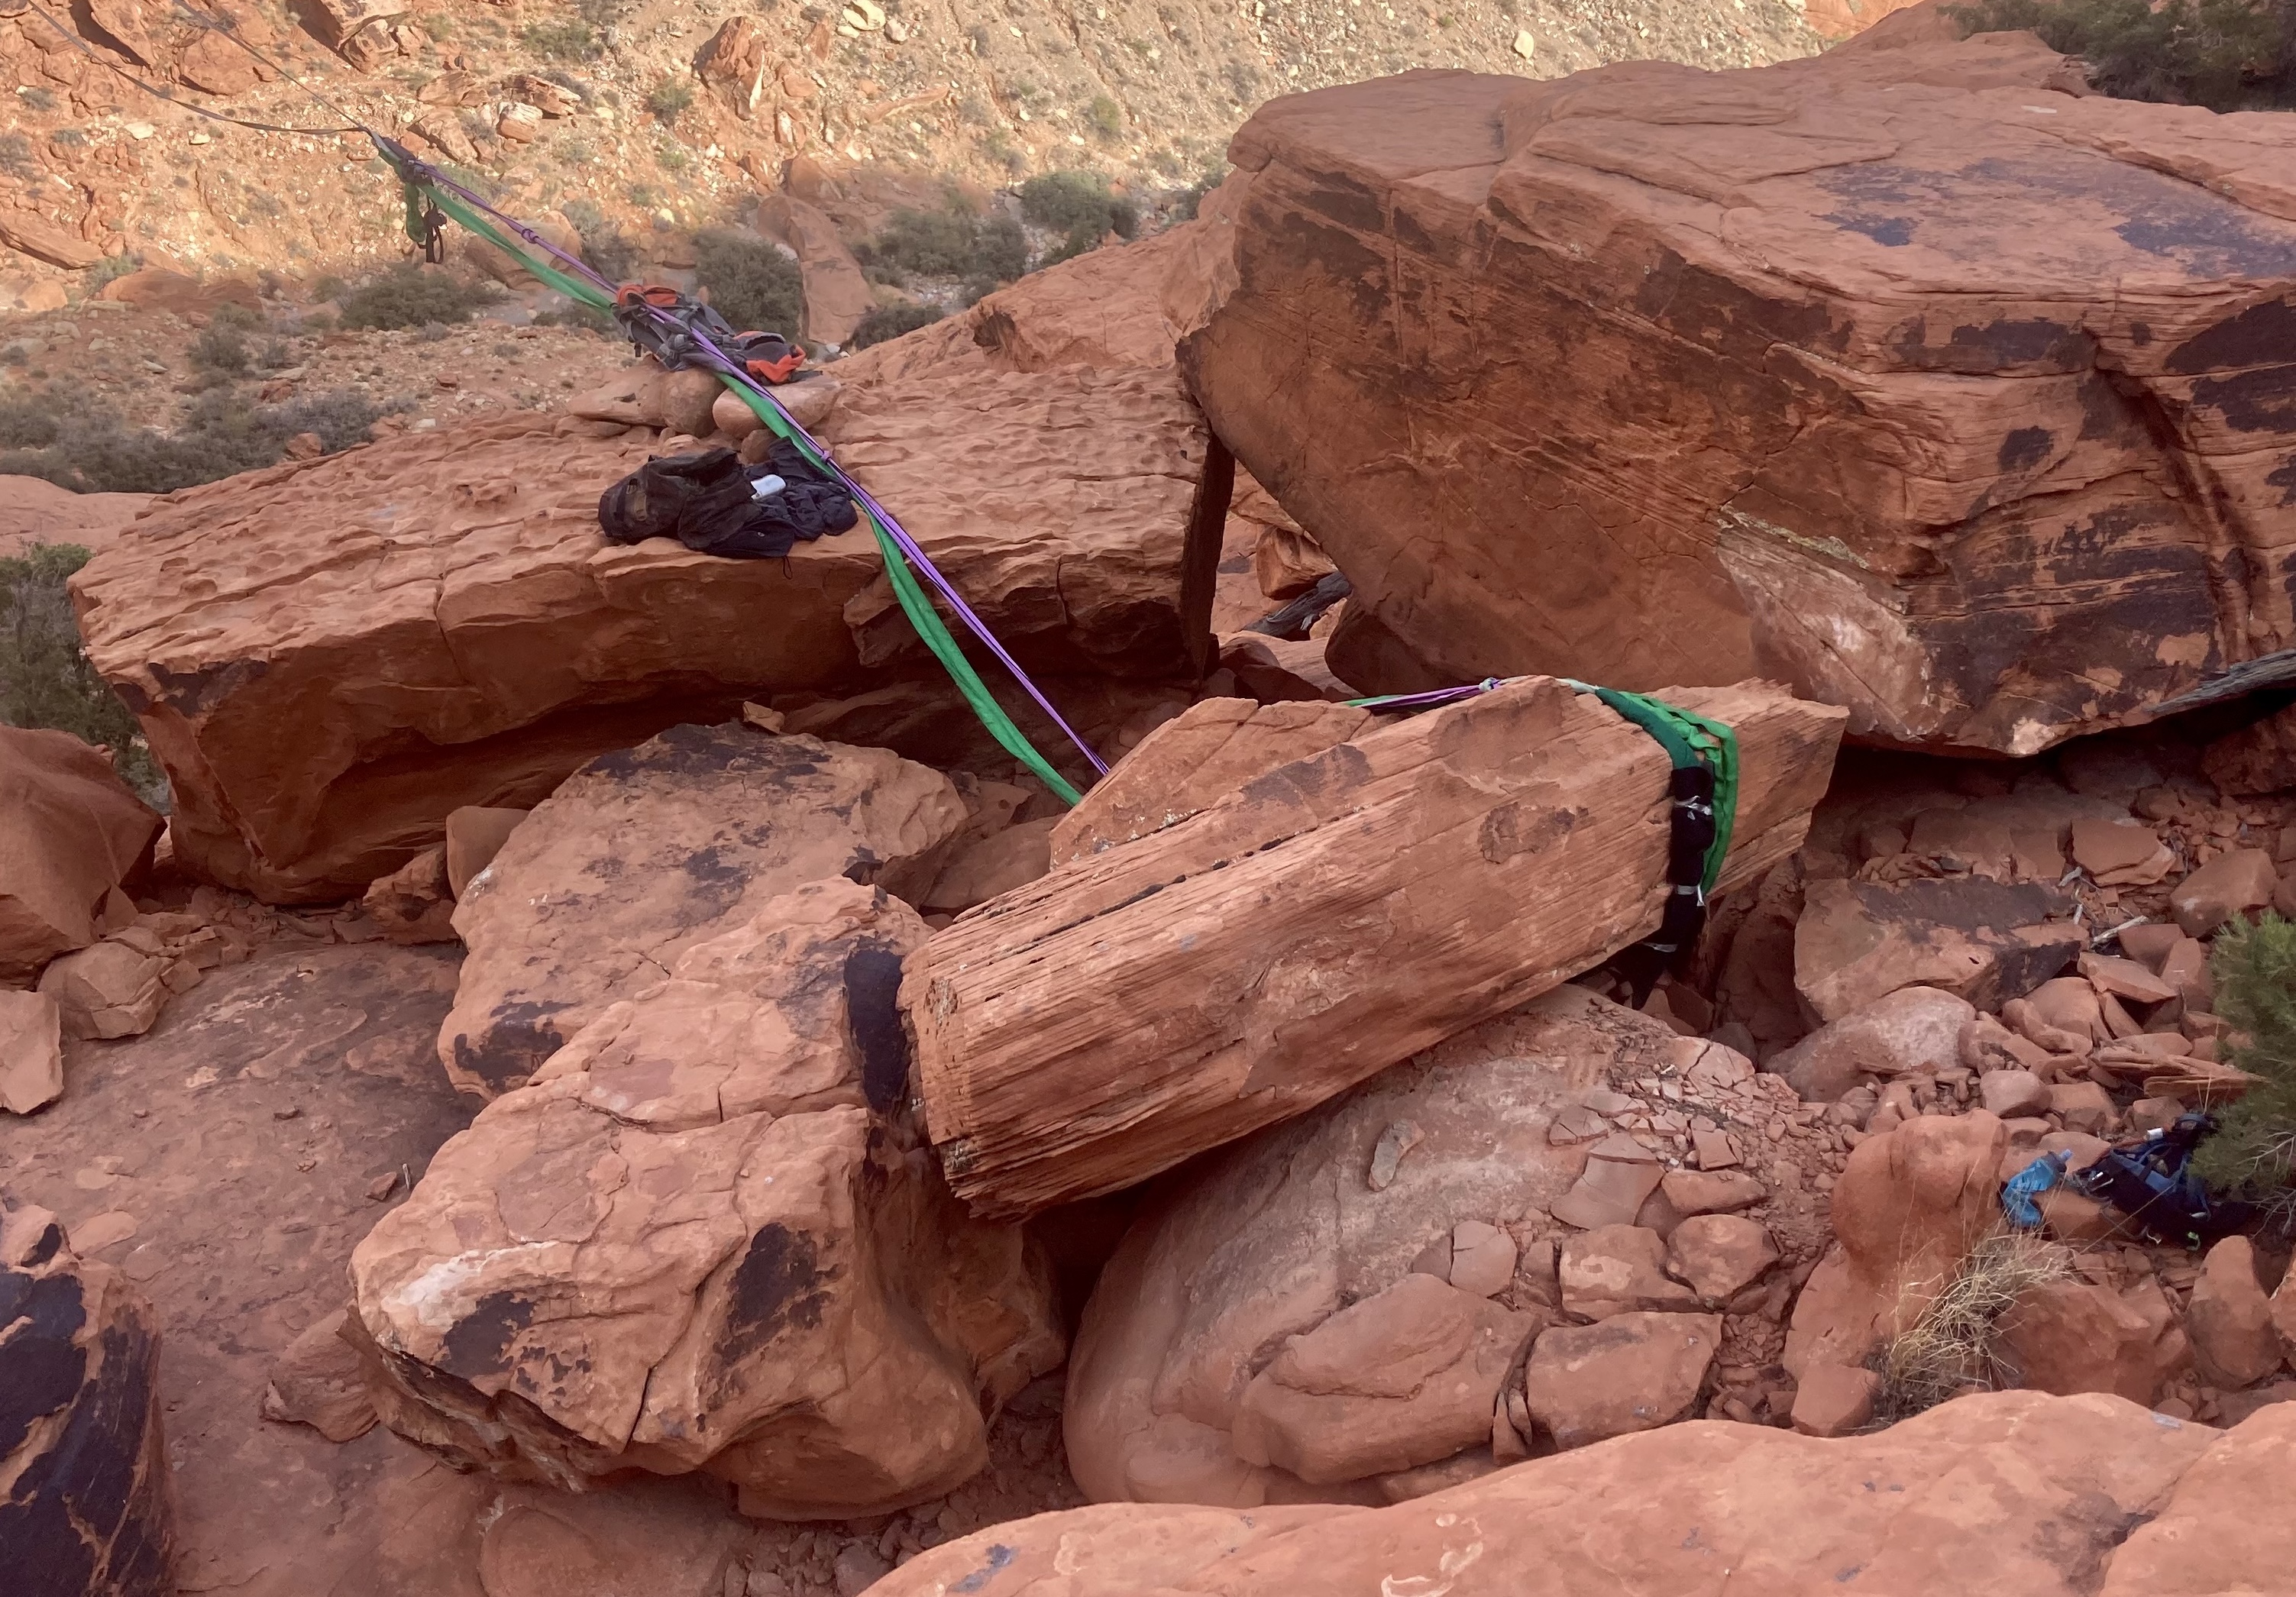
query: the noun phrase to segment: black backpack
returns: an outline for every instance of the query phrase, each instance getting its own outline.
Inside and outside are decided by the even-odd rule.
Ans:
[[[721,447],[651,460],[602,494],[598,519],[609,541],[630,545],[652,537],[670,537],[697,552],[733,558],[781,558],[800,539],[808,541],[854,527],[858,511],[842,487],[813,467],[792,444],[777,439],[765,462],[745,467],[734,449]],[[753,496],[753,483],[770,474],[783,478],[783,490],[762,500]]]

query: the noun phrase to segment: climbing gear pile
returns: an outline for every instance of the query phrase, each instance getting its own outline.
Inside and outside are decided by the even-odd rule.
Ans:
[[[1637,1008],[1647,1000],[1661,974],[1679,973],[1696,945],[1732,839],[1739,788],[1738,751],[1734,733],[1727,725],[1652,697],[1562,678],[1563,685],[1594,696],[1657,741],[1671,760],[1668,893],[1660,927],[1652,936],[1622,951],[1611,963],[1630,985]],[[1423,710],[1457,702],[1503,686],[1503,678],[1489,678],[1466,686],[1349,700],[1350,705],[1383,712]]]
[[[667,371],[709,366],[711,350],[722,351],[754,380],[772,386],[788,382],[804,364],[804,352],[776,332],[734,331],[715,309],[665,285],[627,284],[617,292],[612,313],[636,348],[652,355]]]

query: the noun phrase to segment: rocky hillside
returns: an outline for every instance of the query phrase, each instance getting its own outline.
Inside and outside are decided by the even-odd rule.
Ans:
[[[1000,184],[1059,168],[1095,167],[1140,190],[1182,189],[1218,167],[1226,138],[1258,103],[1275,94],[1428,65],[1552,76],[1606,61],[1650,56],[1713,67],[1764,63],[1810,52],[1818,40],[1791,0],[1242,0],[1236,4],[1139,0],[861,0],[835,4],[536,0],[324,0],[297,11],[272,0],[209,0],[205,12],[123,0],[70,10],[42,0],[0,4],[0,74],[13,93],[0,153],[0,308],[51,308],[129,254],[206,270],[269,268],[303,279],[402,252],[396,192],[364,136],[266,133],[198,116],[201,110],[299,128],[340,129],[347,118],[391,132],[525,210],[559,208],[645,234],[717,219],[778,182],[789,159]],[[277,70],[198,20],[227,19]],[[127,74],[164,84],[183,110],[134,87]]]

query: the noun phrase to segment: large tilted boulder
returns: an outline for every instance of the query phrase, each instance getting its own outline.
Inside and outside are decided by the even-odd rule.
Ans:
[[[442,1063],[459,1089],[485,1097],[516,1086],[609,1004],[657,981],[685,949],[750,919],[763,905],[806,883],[840,875],[914,900],[935,879],[946,848],[967,821],[966,806],[947,776],[882,749],[857,749],[806,736],[779,737],[736,722],[716,727],[677,725],[634,749],[602,756],[575,774],[512,830],[483,875],[467,884],[452,923],[469,950],[439,1044]]]
[[[2229,1433],[2169,1421],[2117,1397],[2008,1392],[1961,1398],[1878,1434],[1826,1440],[1764,1427],[1708,1421],[1672,1427],[1530,1462],[1387,1508],[1100,1504],[997,1526],[922,1553],[871,1588],[872,1597],[1026,1597],[1052,1591],[1079,1597],[1287,1597],[1310,1593],[1472,1597],[1582,1597],[1586,1593],[1865,1592],[1891,1597],[1962,1592],[2039,1597],[2143,1597],[2282,1590],[2296,1539],[2277,1503],[2296,1428],[2296,1405],[2272,1405]]]
[[[596,524],[597,495],[663,446],[653,431],[520,414],[442,428],[188,491],[140,522],[74,580],[92,659],[137,711],[176,787],[178,856],[197,872],[278,901],[347,897],[439,841],[446,815],[462,805],[529,807],[591,756],[777,692],[849,693],[894,673],[939,683],[941,675],[894,605],[874,540],[864,528],[798,545],[785,561],[718,560],[664,540],[609,546]],[[930,375],[846,397],[822,430],[1027,668],[1143,680],[1190,675],[1191,639],[1208,639],[1209,589],[1192,619],[1182,613],[1181,566],[1210,442],[1171,368]],[[1216,542],[1222,504],[1204,512]]]
[[[1666,892],[1669,758],[1653,739],[1588,692],[1532,677],[1412,718],[1376,718],[1351,738],[1242,779],[1242,765],[1224,766],[1230,790],[1210,795],[1176,782],[1170,823],[1133,837],[1154,815],[1130,805],[1112,833],[1129,841],[1078,855],[944,929],[909,963],[904,984],[929,1129],[954,1187],[978,1213],[1013,1216],[1129,1185],[1199,1152],[1311,1108],[1428,1045],[1523,1003],[1655,930]],[[1749,683],[1677,694],[1684,706],[1735,727],[1742,777],[1725,886],[1753,880],[1799,846],[1830,772],[1842,713]],[[1193,741],[1204,723],[1183,717],[1156,729],[1130,757],[1161,769],[1160,744]],[[1293,748],[1271,737],[1274,758]]]
[[[1816,58],[1721,73],[1645,61],[1546,81],[1426,70],[1269,101],[1236,135],[1229,182],[1206,202],[1199,242],[1215,248],[1174,297],[1194,301],[1180,361],[1218,435],[1335,558],[1356,588],[1330,652],[1333,669],[1369,692],[1548,670],[1632,689],[1767,675],[1853,711],[1849,734],[1924,748],[2025,753],[2144,715],[2237,662],[2296,646],[2284,526],[2296,417],[2280,399],[2296,370],[2296,123],[2056,92],[2079,74],[2028,33],[1940,40],[1909,15]]]
[[[672,960],[667,979],[606,1009],[524,1087],[496,1099],[440,1151],[411,1196],[381,1221],[353,1255],[354,1330],[370,1341],[384,1422],[461,1463],[572,1487],[636,1468],[667,1474],[702,1470],[739,1486],[746,1511],[781,1518],[844,1517],[888,1510],[947,1492],[987,1462],[984,1414],[1061,1359],[1048,1272],[1017,1230],[968,1220],[901,1119],[907,1059],[893,998],[899,957],[926,935],[917,914],[881,889],[832,877],[778,897]]]
[[[1737,1127],[1747,1163],[1768,1169],[1784,1151],[1758,1131],[1792,1094],[1740,1056],[1570,986],[1429,1049],[1333,1101],[1173,1175],[1136,1218],[1087,1301],[1070,1364],[1065,1422],[1068,1464],[1094,1499],[1237,1505],[1308,1500],[1382,1502],[1430,1467],[1481,1469],[1529,1450],[1535,1429],[1569,1446],[1679,1419],[1702,1394],[1717,1338],[1694,1280],[1734,1296],[1777,1259],[1759,1221],[1738,1214],[1678,1220],[1676,1249],[1629,1223],[1647,1200],[1675,1215],[1768,1202],[1763,1182],[1744,1175],[1677,1181],[1660,1200],[1660,1177],[1687,1151],[1680,1133],[1640,1142],[1624,1126],[1652,1126],[1652,1106],[1619,1089],[1671,1084],[1665,1109]],[[1617,1266],[1585,1253],[1638,1245],[1650,1251],[1647,1278],[1625,1286]],[[1581,1233],[1611,1218],[1586,1207],[1626,1187],[1622,1223]],[[1750,1257],[1718,1281],[1738,1233],[1755,1240]],[[1596,1304],[1583,1288],[1606,1283],[1615,1300]]]
[[[116,1269],[78,1259],[54,1216],[38,1208],[0,1206],[0,1552],[12,1597],[174,1597],[175,1512],[158,1380],[159,1337],[153,1314]]]
[[[106,897],[149,853],[162,820],[127,789],[102,754],[64,732],[0,727],[0,982],[24,982],[57,954],[88,946],[98,936],[97,917]]]

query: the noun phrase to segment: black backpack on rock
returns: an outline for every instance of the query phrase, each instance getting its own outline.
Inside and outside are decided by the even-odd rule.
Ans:
[[[858,520],[857,509],[841,487],[815,468],[792,443],[776,439],[764,462],[745,467],[734,449],[725,447],[653,459],[603,492],[599,505],[600,524],[610,542],[632,545],[651,537],[671,537],[696,552],[730,558],[781,558],[797,543],[851,528]],[[753,484],[769,475],[783,479],[783,489],[762,499],[754,496]]]

